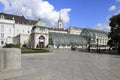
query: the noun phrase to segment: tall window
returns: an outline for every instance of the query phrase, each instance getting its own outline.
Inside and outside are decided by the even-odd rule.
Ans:
[[[11,28],[9,28],[9,34],[11,34]]]
[[[11,28],[9,28],[9,32],[11,32]]]
[[[17,29],[17,34],[19,34],[19,29]]]
[[[1,38],[4,38],[4,33],[1,33]]]
[[[24,33],[24,29],[22,32]]]
[[[61,23],[60,26],[61,28]]]
[[[4,25],[1,25],[1,32],[4,32]]]

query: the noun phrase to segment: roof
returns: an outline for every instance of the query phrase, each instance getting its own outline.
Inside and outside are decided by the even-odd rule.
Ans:
[[[73,43],[77,45],[87,44],[87,39],[86,39],[83,37],[79,35],[70,34],[60,33],[53,32],[49,32],[49,38],[51,38],[55,45],[63,45],[61,44],[67,45],[71,45]]]
[[[60,31],[68,31],[63,28],[61,28],[51,27],[46,28],[49,30]]]
[[[99,30],[97,30],[88,28],[84,28],[82,32],[83,35],[94,37],[96,36],[99,37],[107,37],[107,34],[109,33]]]
[[[35,26],[40,27],[45,27],[45,25],[40,19],[35,25]]]
[[[25,24],[34,25],[38,22],[35,20],[26,19],[23,15],[21,16],[9,14],[4,13],[0,13],[0,16],[2,16],[3,14],[4,18],[4,19],[13,20],[15,20],[15,23],[21,24]]]

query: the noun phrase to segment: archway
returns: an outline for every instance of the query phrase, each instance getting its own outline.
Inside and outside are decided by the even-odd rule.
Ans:
[[[39,46],[40,48],[44,48],[45,46],[45,38],[42,34],[39,38]]]

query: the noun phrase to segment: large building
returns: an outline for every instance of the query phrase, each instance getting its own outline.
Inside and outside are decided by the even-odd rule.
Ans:
[[[3,46],[7,44],[18,44],[22,46],[25,45],[28,47],[33,48],[42,48],[48,46],[55,48],[59,47],[62,48],[70,48],[72,44],[73,45],[76,45],[78,47],[87,47],[89,45],[93,46],[98,45],[104,46],[107,45],[108,37],[106,32],[92,29],[84,28],[77,28],[73,26],[69,27],[68,29],[64,29],[62,26],[62,22],[61,13],[60,13],[58,21],[58,27],[48,27],[43,24],[45,23],[41,23],[43,22],[39,20],[37,21],[33,20],[29,20],[27,19],[23,16],[19,16],[10,14],[0,13],[0,46]]]

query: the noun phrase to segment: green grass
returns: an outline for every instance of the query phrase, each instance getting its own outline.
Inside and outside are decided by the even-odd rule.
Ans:
[[[25,49],[21,49],[21,53],[24,54],[25,54],[28,53],[26,54],[33,53],[44,53],[51,52],[47,49],[29,49],[23,48]]]

